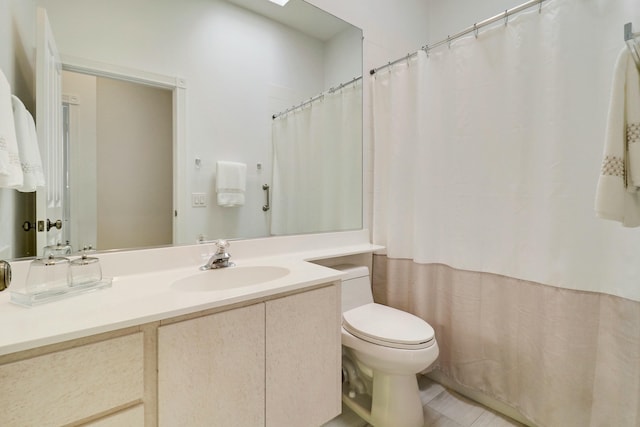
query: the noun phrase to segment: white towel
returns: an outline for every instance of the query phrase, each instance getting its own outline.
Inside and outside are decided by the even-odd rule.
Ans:
[[[628,152],[629,171],[627,184],[632,186],[634,191],[639,190],[640,184],[640,72],[629,53],[628,67],[626,79],[626,141]]]
[[[609,108],[602,167],[596,191],[595,209],[598,217],[621,222],[625,227],[640,227],[640,140],[637,136],[640,125],[640,74],[626,46],[618,57],[614,71],[614,76]]]
[[[19,157],[11,97],[11,91],[10,86],[4,74],[0,70],[0,188],[16,188],[22,186],[23,182],[23,175]]]
[[[246,177],[246,164],[242,163],[225,161],[218,161],[216,164],[216,182],[217,202],[219,206],[230,207],[243,205],[245,201]]]
[[[16,135],[20,161],[23,174],[23,185],[16,188],[20,192],[32,192],[36,190],[36,187],[43,187],[45,183],[40,153],[37,138],[35,124],[32,116],[27,110],[19,98],[12,95],[12,102]]]

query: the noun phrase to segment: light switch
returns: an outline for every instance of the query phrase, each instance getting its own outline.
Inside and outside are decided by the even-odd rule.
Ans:
[[[192,207],[205,207],[207,206],[206,193],[192,193]]]

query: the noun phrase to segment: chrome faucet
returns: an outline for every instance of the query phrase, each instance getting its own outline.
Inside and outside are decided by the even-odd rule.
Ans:
[[[215,242],[217,247],[217,251],[213,254],[205,265],[201,267],[201,270],[206,270],[224,268],[229,267],[234,265],[234,263],[229,261],[230,255],[226,250],[227,247],[229,247],[229,243],[225,240],[220,239]]]

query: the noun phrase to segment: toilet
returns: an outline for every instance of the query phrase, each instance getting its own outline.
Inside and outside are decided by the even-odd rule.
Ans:
[[[349,265],[331,267],[347,273],[342,282],[342,316],[343,388],[342,401],[362,418],[375,427],[423,427],[424,417],[416,375],[428,369],[437,359],[439,352],[433,329],[427,322],[409,313],[373,302],[369,273],[368,267]]]

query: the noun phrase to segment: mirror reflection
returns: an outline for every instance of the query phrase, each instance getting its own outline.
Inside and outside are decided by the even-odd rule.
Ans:
[[[362,227],[362,87],[362,31],[302,1],[292,0],[283,8],[264,0],[195,0],[181,1],[125,0],[38,0],[37,5],[45,8],[64,65],[63,95],[69,158],[69,179],[65,226],[53,240],[69,240],[74,250],[89,245],[99,250],[188,243],[219,238],[243,238],[356,229]],[[221,176],[222,164],[237,166]],[[227,203],[221,194],[232,194],[234,203]]]

